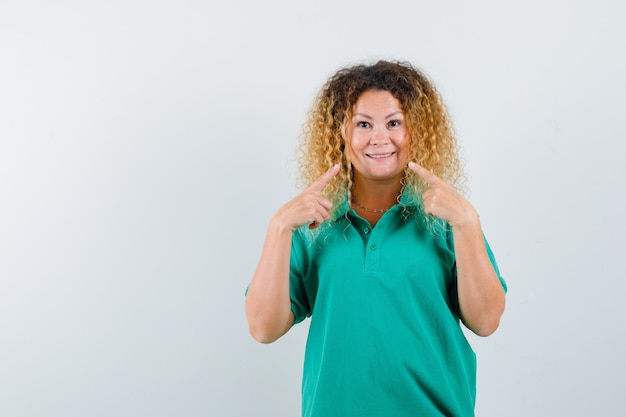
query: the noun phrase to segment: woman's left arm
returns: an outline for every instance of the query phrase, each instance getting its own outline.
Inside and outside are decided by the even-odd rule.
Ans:
[[[497,329],[505,307],[505,292],[488,255],[479,219],[474,209],[470,204],[471,210],[468,206],[466,218],[457,222],[450,222],[454,235],[454,249],[456,258],[457,276],[457,287],[461,319],[466,326],[476,334],[480,336],[489,336]]]
[[[451,225],[454,235],[454,249],[456,258],[458,295],[461,320],[471,331],[480,336],[487,336],[491,334],[497,329],[505,307],[505,294],[501,283],[488,255],[478,214],[473,206],[452,187],[429,171],[414,163],[410,163],[409,167],[426,181],[430,188],[423,193],[424,209],[427,214],[438,217]]]

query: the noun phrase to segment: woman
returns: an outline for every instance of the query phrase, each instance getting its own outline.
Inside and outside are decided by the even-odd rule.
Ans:
[[[439,94],[421,72],[407,63],[380,61],[373,65],[359,65],[339,70],[326,83],[315,102],[304,129],[300,163],[301,177],[308,188],[278,210],[271,220],[259,263],[246,294],[246,314],[252,336],[261,343],[274,342],[295,324],[311,316],[303,376],[303,416],[474,416],[476,374],[475,356],[463,334],[459,322],[481,337],[495,332],[504,309],[506,287],[483,235],[477,211],[457,190],[463,179],[455,139]]]

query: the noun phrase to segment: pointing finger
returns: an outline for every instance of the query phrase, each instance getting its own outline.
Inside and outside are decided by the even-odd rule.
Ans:
[[[337,164],[332,167],[325,173],[316,180],[308,189],[319,194],[323,189],[338,173],[341,165]]]
[[[410,169],[414,171],[417,175],[424,179],[428,185],[433,186],[440,184],[442,180],[434,174],[425,168],[418,164],[411,161],[408,165]]]

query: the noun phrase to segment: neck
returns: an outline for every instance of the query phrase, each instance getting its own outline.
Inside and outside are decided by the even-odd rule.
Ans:
[[[397,203],[401,193],[402,187],[399,181],[387,183],[365,183],[362,181],[355,181],[352,191],[352,201],[355,205],[368,211],[384,212]]]

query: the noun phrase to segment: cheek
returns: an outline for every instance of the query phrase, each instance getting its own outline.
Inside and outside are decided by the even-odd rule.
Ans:
[[[367,143],[367,139],[356,134],[353,134],[351,138],[349,147],[353,152],[357,152],[362,149],[364,148]]]
[[[409,152],[410,145],[410,141],[408,136],[407,135],[403,135],[398,141],[396,145],[404,157],[407,157]]]
[[[354,160],[355,156],[355,152],[354,148],[355,144],[354,138],[350,138],[345,144],[345,148],[344,153],[347,154],[350,160]]]

